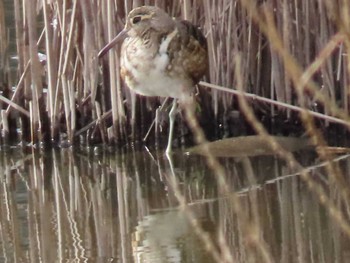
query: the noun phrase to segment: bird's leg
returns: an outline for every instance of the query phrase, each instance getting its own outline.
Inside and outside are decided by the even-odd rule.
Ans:
[[[156,109],[156,112],[155,117],[152,122],[144,138],[143,139],[144,143],[146,141],[154,125],[155,125],[155,135],[157,139],[158,137],[158,130],[159,116],[159,112],[162,111],[166,104],[168,100],[168,96],[164,101],[161,106]]]
[[[169,154],[172,150],[172,142],[173,136],[174,124],[176,115],[177,103],[177,99],[175,99],[174,98],[172,107],[169,113],[169,124],[170,122],[169,129],[168,144],[166,150],[166,154]]]

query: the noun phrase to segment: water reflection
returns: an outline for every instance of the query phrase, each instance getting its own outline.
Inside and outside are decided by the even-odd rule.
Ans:
[[[221,194],[214,174],[207,166],[204,157],[176,154],[170,161],[161,154],[135,151],[112,153],[102,152],[98,156],[85,150],[59,150],[26,152],[18,150],[0,153],[0,201],[0,262],[210,262],[215,262],[213,250],[225,255],[228,262],[259,262],[258,253],[245,237],[230,198]],[[249,158],[229,158],[220,160],[226,172],[226,182],[230,188],[239,194],[239,199],[246,215],[253,218],[272,258],[277,262],[346,262],[350,255],[348,238],[342,234],[324,208],[296,175],[292,175],[284,163],[276,158],[265,156]],[[327,186],[327,179],[322,167],[313,169],[312,175]],[[194,226],[198,226],[214,246],[209,249],[195,232]],[[189,210],[194,217],[190,218],[180,205],[178,195],[184,196]],[[328,189],[335,204],[342,205],[334,187]],[[344,156],[341,162],[344,172],[348,171],[349,159]],[[304,154],[301,158],[305,164],[312,160],[312,156]],[[290,177],[280,177],[290,173]]]

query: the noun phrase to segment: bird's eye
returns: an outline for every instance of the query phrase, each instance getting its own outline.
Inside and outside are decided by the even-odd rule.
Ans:
[[[141,16],[137,16],[132,19],[132,23],[135,24],[139,23],[142,19]]]

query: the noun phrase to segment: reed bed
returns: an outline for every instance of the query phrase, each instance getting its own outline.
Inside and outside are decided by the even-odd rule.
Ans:
[[[155,118],[155,109],[163,102],[159,98],[142,98],[131,93],[120,78],[119,71],[118,49],[99,61],[96,54],[106,43],[122,29],[126,14],[134,7],[143,4],[156,4],[175,17],[185,18],[201,27],[207,38],[209,49],[210,70],[202,83],[200,89],[199,102],[203,119],[207,119],[209,113],[216,121],[212,128],[215,136],[226,136],[234,133],[232,123],[236,123],[237,97],[213,88],[215,84],[235,91],[237,82],[234,76],[236,54],[242,57],[241,71],[244,92],[273,101],[255,101],[251,104],[255,112],[269,123],[280,120],[295,123],[302,108],[311,110],[315,117],[325,120],[320,123],[326,126],[333,122],[346,126],[348,121],[348,75],[346,21],[338,18],[344,16],[340,7],[328,2],[310,1],[306,3],[299,1],[288,1],[280,2],[266,1],[258,5],[253,1],[96,1],[88,0],[84,4],[73,1],[32,1],[6,1],[0,6],[1,34],[3,40],[0,48],[1,60],[1,144],[20,142],[34,144],[53,142],[63,145],[100,143],[111,144],[141,140],[149,128],[149,123]],[[271,14],[269,19],[276,25],[276,33],[280,39],[277,43],[268,28],[259,16],[263,10]],[[11,70],[14,56],[18,59],[16,78]],[[14,16],[5,18],[5,8],[13,11]],[[186,133],[184,126],[180,121],[179,133]],[[298,98],[298,91],[305,98],[302,104]],[[294,82],[297,77],[301,78],[298,85]],[[201,124],[205,128],[205,120]]]

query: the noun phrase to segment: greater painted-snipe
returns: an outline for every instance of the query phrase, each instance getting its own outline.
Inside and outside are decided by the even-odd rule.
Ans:
[[[169,114],[170,123],[168,143],[166,153],[170,153],[172,148],[172,142],[175,116],[176,114],[177,100],[181,101],[189,97],[193,91],[194,87],[207,70],[208,65],[207,44],[206,39],[199,29],[188,21],[174,19],[161,9],[154,6],[144,6],[133,9],[129,14],[124,29],[109,43],[99,52],[98,57],[102,56],[117,43],[121,40],[125,38],[121,50],[121,75],[130,89],[139,94],[146,96],[151,96],[170,97],[174,98],[173,105]]]

